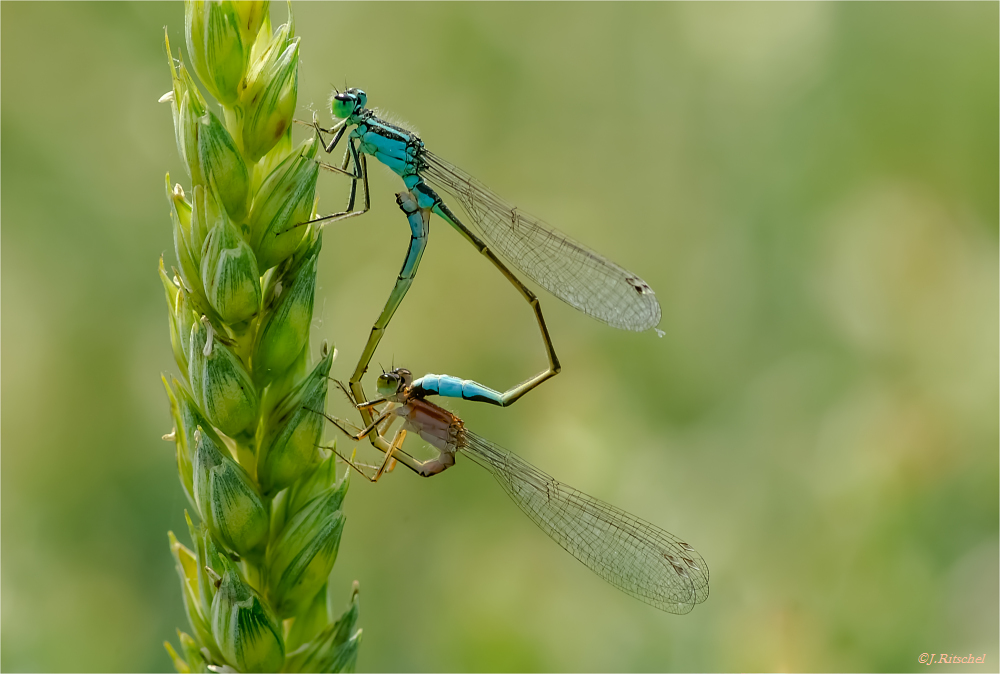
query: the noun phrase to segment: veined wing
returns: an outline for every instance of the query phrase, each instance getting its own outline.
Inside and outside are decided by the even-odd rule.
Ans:
[[[664,611],[685,614],[709,595],[709,570],[703,559],[692,547],[675,536],[618,508],[603,502],[557,481],[514,454],[467,430],[458,450],[492,474],[522,511],[563,548],[608,582],[634,597]]]
[[[654,327],[660,322],[661,310],[652,290],[642,279],[505,200],[472,176],[430,152],[422,151],[421,158],[424,164],[420,175],[459,201],[488,245],[537,283],[570,305],[614,327],[638,332]]]

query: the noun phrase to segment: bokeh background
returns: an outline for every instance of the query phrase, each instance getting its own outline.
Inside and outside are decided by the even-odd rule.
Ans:
[[[659,294],[665,335],[618,333],[541,294],[564,372],[510,409],[451,403],[472,427],[567,482],[650,520],[694,543],[712,568],[712,596],[686,617],[659,613],[604,584],[535,529],[485,473],[467,463],[429,481],[400,469],[375,486],[355,480],[347,501],[348,523],[330,587],[346,603],[352,580],[362,583],[362,670],[866,670],[913,671],[922,652],[985,655],[985,664],[931,668],[996,671],[998,650],[998,4],[295,4],[294,6],[302,48],[300,117],[323,109],[332,86],[362,86],[373,104],[418,128],[428,146],[508,197],[643,276]],[[159,372],[173,370],[157,257],[173,255],[163,175],[185,182],[166,106],[155,102],[169,87],[162,27],[183,46],[181,4],[2,3],[2,670],[167,670],[171,665],[160,643],[186,624],[165,531],[185,531],[172,447],[158,438],[171,427]],[[438,220],[418,279],[375,359],[507,387],[544,367],[530,312],[496,273]],[[375,169],[372,213],[326,232],[313,336],[340,348],[335,374],[346,378],[397,273],[409,237],[393,200],[399,179]],[[347,184],[323,175],[322,209],[341,208]]]

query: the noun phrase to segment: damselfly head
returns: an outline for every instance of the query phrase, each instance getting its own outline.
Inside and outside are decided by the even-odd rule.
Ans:
[[[331,111],[334,116],[341,119],[345,119],[365,108],[367,97],[363,90],[356,88],[348,88],[346,91],[340,92],[336,90],[330,101]]]
[[[389,372],[384,373],[377,379],[377,388],[379,395],[389,399],[402,395],[407,388],[411,385],[413,380],[412,373],[408,370],[404,368],[395,368]]]

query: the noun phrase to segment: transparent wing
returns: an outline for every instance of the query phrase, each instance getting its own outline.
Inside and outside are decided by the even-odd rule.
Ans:
[[[661,310],[652,290],[641,278],[570,238],[500,197],[472,176],[430,152],[421,151],[423,165],[420,175],[459,201],[488,245],[549,292],[576,308],[614,327],[638,332],[654,327],[660,322]]]
[[[466,430],[458,450],[492,474],[523,512],[562,547],[604,579],[634,597],[664,611],[680,614],[689,612],[695,604],[703,602],[709,595],[709,570],[702,557],[689,545],[673,535],[624,511],[562,484],[514,454]]]

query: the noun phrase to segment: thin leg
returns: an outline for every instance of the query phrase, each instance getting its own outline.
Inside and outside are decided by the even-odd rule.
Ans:
[[[350,391],[355,403],[366,400],[361,381],[392,317],[410,288],[417,271],[428,240],[430,213],[429,209],[418,209],[415,200],[407,193],[399,193],[396,201],[408,218],[411,230],[411,237],[407,254],[393,289],[380,315],[373,326],[366,344],[357,364],[356,368],[349,381]],[[358,407],[366,424],[370,424],[372,420],[371,406],[366,403]]]
[[[334,129],[328,131],[319,126],[318,121],[315,116],[312,125],[316,132],[318,138],[326,153],[332,153],[343,136],[347,128],[346,119],[334,127]],[[335,131],[335,135],[328,145],[323,138],[322,133],[325,131],[329,133]]]
[[[331,129],[327,130],[320,127],[316,114],[314,113],[311,127],[315,130],[319,143],[326,153],[330,155],[342,138],[347,128],[347,120],[342,120]],[[346,171],[347,163],[347,154],[345,151],[345,159],[340,168],[321,162],[320,165],[324,168],[331,171],[343,173],[357,179],[362,176]],[[331,142],[327,144],[322,134],[336,132]],[[302,124],[306,124],[297,120],[295,121]]]
[[[394,420],[392,416],[393,407],[390,404],[377,418],[372,421],[363,429],[359,429],[348,422],[343,421],[324,412],[319,412],[315,410],[309,410],[321,415],[355,441],[359,441],[367,437],[374,431],[381,439],[381,433],[385,432]],[[379,425],[388,420],[391,423],[382,428],[384,429],[379,429]],[[356,432],[351,432],[350,428],[354,428]],[[386,449],[381,451],[387,451],[389,447],[387,443]]]
[[[402,428],[398,430],[382,463],[378,468],[373,476],[368,475],[363,469],[361,465],[352,460],[347,458],[334,448],[330,448],[336,453],[338,457],[371,482],[373,483],[377,482],[385,472],[390,472],[396,463],[394,456],[395,452],[401,452],[401,446],[406,436],[406,430]]]
[[[454,454],[441,451],[435,459],[420,461],[402,449],[402,443],[405,438],[405,429],[400,429],[390,444],[385,442],[385,435],[397,417],[390,413],[393,408],[391,402],[387,407],[365,430],[324,413],[320,413],[343,432],[358,442],[365,437],[378,437],[378,443],[385,443],[384,450],[375,441],[371,443],[386,454],[381,467],[373,478],[337,451],[338,456],[374,483],[382,473],[391,471],[396,460],[423,477],[429,477],[442,471],[454,464]],[[334,380],[352,403],[356,402],[350,391],[340,381]],[[369,409],[380,401],[372,401],[355,405],[359,410]],[[373,432],[380,422],[382,426],[374,435]]]
[[[356,403],[356,399],[353,393],[339,380],[335,380],[338,386],[355,408],[360,411],[367,411],[369,415],[373,415],[373,408],[377,405],[387,402],[385,398],[380,397],[363,403]],[[380,414],[378,418],[383,419],[381,427],[375,428],[377,438],[383,442],[389,430],[389,428],[396,418],[392,415]],[[361,429],[353,426],[353,424],[347,424],[351,427],[355,428],[360,433]],[[384,452],[380,445],[375,446]],[[388,411],[385,408],[383,412]],[[373,437],[369,434],[369,438]],[[364,413],[362,415],[364,419]]]
[[[437,458],[424,461],[417,460],[396,445],[388,454],[392,459],[390,467],[383,472],[391,472],[391,465],[397,461],[422,477],[430,477],[443,471],[455,463],[452,455],[442,452]],[[333,450],[337,456],[371,482],[377,482],[383,473],[379,472],[374,476],[368,475],[363,469],[362,464],[357,463],[346,457],[334,448],[327,448]]]
[[[359,410],[364,409],[370,409],[379,404],[387,402],[385,398],[381,397],[359,403],[354,395],[342,381],[333,379],[329,377],[329,379],[333,380],[355,408]]]
[[[361,429],[348,422],[324,414],[324,416],[352,438],[359,441],[373,432],[383,439],[396,417],[391,413],[393,408],[388,406],[377,419],[373,421],[367,429]],[[372,481],[377,481],[382,472],[391,472],[396,462],[392,454],[401,447],[406,435],[406,429],[400,429],[396,434],[385,456]],[[340,381],[336,381],[338,385],[353,403],[353,397]],[[371,407],[376,402],[370,402],[358,407]]]
[[[353,141],[349,140],[348,145],[350,154],[353,159],[355,167],[360,167],[360,175],[363,179],[365,195],[365,205],[362,212],[368,212],[370,205],[370,201],[368,183],[368,175],[366,161],[366,155],[358,151],[357,143]],[[349,211],[353,210],[356,196],[356,191],[357,182],[353,181],[351,187],[350,197],[347,209]]]
[[[346,126],[347,122],[347,119],[342,119],[329,129],[325,129],[319,126],[317,113],[313,112],[313,122],[308,122],[296,119],[292,120],[297,124],[319,130],[320,132],[329,134],[334,133],[340,128]]]
[[[355,180],[359,179],[359,176],[343,168],[339,167],[323,162],[317,161],[320,167],[328,171],[345,175]]]
[[[360,441],[367,437],[372,445],[380,451],[386,454],[386,458],[383,464],[383,470],[393,456],[392,443],[386,439],[386,435],[397,418],[393,412],[396,407],[395,403],[388,403],[374,419],[372,413],[374,405],[384,402],[384,398],[356,405],[366,425],[364,429],[325,413],[314,410],[310,410],[323,416],[349,437],[356,441]],[[352,392],[338,380],[334,380],[353,405],[357,402]]]
[[[349,459],[338,451],[335,446],[321,447],[332,451],[345,463],[371,482],[376,482],[377,478],[372,477],[365,472],[364,468],[374,469],[376,467],[353,461],[353,457]]]
[[[331,153],[342,138],[346,130],[347,119],[342,120],[330,129],[325,129],[319,126],[318,119],[315,112],[311,123],[295,119],[294,123],[309,127],[315,130],[318,140],[326,153]],[[357,179],[361,176],[346,171],[346,167],[338,167],[328,164],[322,162],[318,162],[323,169],[344,174]],[[323,137],[322,133],[335,134],[331,142],[328,144]]]
[[[320,166],[330,170],[344,173],[357,179],[364,178],[367,186],[366,168],[362,168],[362,163],[359,159],[359,153],[355,142],[349,138],[347,148],[340,168],[320,162]],[[321,145],[327,153],[332,153],[347,127],[341,127],[332,141],[327,146],[322,136],[320,128],[314,119],[314,127]],[[356,196],[356,181],[352,185],[347,212],[353,211]],[[353,158],[355,169],[354,174],[346,170],[349,164]]]
[[[396,451],[401,450],[402,444],[405,439],[407,432],[404,428],[400,428],[395,435],[391,444],[391,449],[386,453],[382,464],[376,473],[373,481],[377,481],[383,473],[391,471],[396,462],[394,455]]]
[[[345,156],[344,168],[338,170],[356,179],[352,182],[348,210],[317,218],[301,223],[297,223],[295,227],[310,224],[323,222],[327,225],[365,214],[370,208],[369,183],[365,154],[358,155],[355,149],[353,153],[349,151]],[[362,179],[364,192],[364,207],[360,210],[353,210],[356,197],[357,178]],[[358,169],[358,175],[345,171],[350,156],[357,156],[356,165]],[[328,165],[322,164],[325,168]]]
[[[367,212],[370,207],[370,200],[368,190],[368,180],[366,162],[357,160],[359,154],[349,140],[349,149],[345,152],[344,159],[340,168],[323,162],[318,162],[321,168],[348,176],[352,179],[350,195],[347,210],[296,224],[291,227],[297,227],[315,223],[323,223],[327,225],[361,215]],[[311,125],[296,119],[295,122],[313,128],[316,132],[318,141],[327,153],[331,153],[343,136],[346,129],[346,120],[343,120],[329,130],[320,127],[315,114]],[[364,184],[365,198],[365,205],[363,209],[358,211],[354,210],[358,180],[362,180]],[[324,132],[329,133],[336,132],[333,139],[328,145],[323,137]],[[354,172],[346,170],[352,157],[355,161],[355,168]]]
[[[435,459],[421,461],[401,449],[406,436],[406,430],[401,428],[397,432],[391,442],[386,444],[385,458],[373,477],[369,476],[358,464],[342,455],[334,448],[330,448],[344,461],[371,482],[377,482],[381,475],[392,470],[397,461],[423,477],[429,477],[441,472],[455,463],[453,454],[441,451]],[[374,422],[365,429],[359,429],[353,425],[321,412],[329,421],[354,440],[359,441],[367,436],[371,438],[373,429],[380,423],[384,424],[377,434],[380,442],[384,442],[384,434],[396,417],[388,412],[383,412]],[[356,429],[352,434],[350,428]]]

